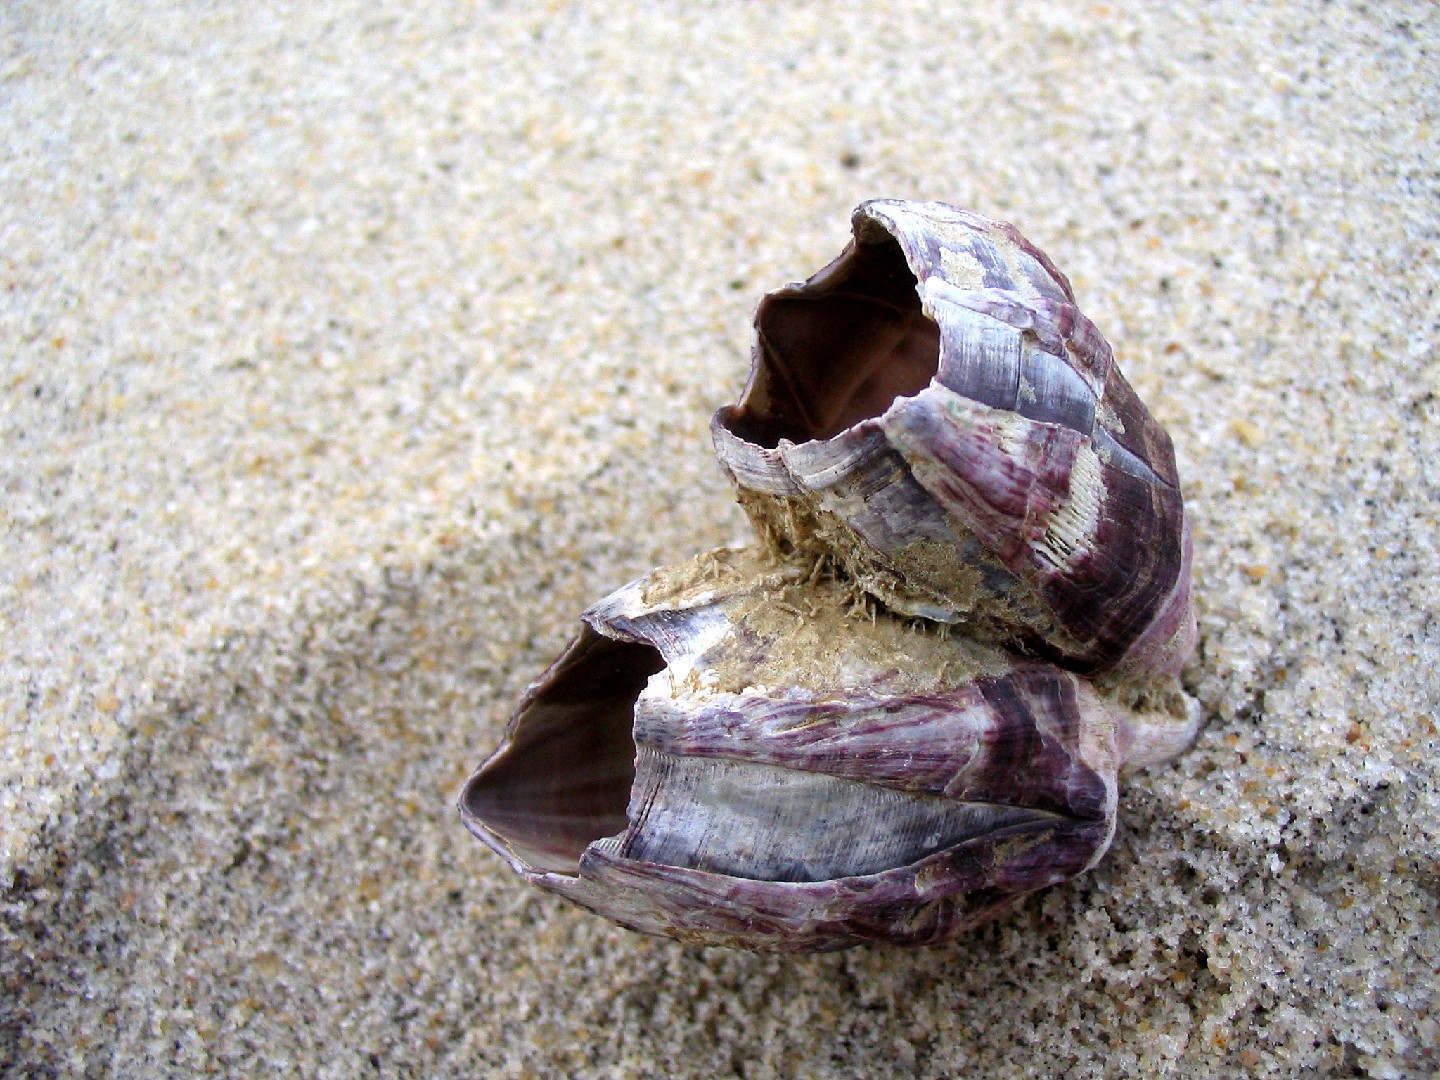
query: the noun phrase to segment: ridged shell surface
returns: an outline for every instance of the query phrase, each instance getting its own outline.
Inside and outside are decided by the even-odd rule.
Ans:
[[[855,210],[853,242],[837,260],[804,283],[775,291],[758,308],[752,376],[739,405],[719,410],[712,425],[716,448],[758,530],[784,548],[823,551],[892,610],[939,621],[998,624],[1030,652],[1083,672],[1176,673],[1193,647],[1189,538],[1170,439],[1126,383],[1103,336],[1077,308],[1067,279],[1011,226],[939,203],[873,201]]]
[[[698,942],[787,952],[840,948],[864,942],[924,944],[946,940],[1032,891],[1081,873],[1104,853],[1115,827],[1117,772],[1132,749],[1147,758],[1167,756],[1193,736],[1193,719],[1177,699],[1169,711],[1136,711],[1102,698],[1083,677],[975,642],[920,632],[898,620],[877,618],[838,583],[810,582],[746,553],[723,551],[647,575],[584,613],[585,630],[523,699],[501,748],[467,785],[460,804],[467,825],[529,880],[632,928]]]
[[[700,943],[784,951],[827,950],[869,942],[915,945],[945,941],[1034,891],[1082,872],[1102,857],[1115,831],[1119,773],[1172,758],[1194,739],[1200,716],[1177,676],[1193,646],[1189,538],[1170,440],[1121,376],[1107,342],[1077,308],[1067,279],[1012,227],[944,204],[876,200],[855,210],[852,244],[819,274],[765,296],[757,310],[751,376],[739,402],[714,416],[714,445],[761,540],[754,549],[716,551],[639,578],[583,613],[580,634],[519,701],[501,745],[463,788],[463,822],[525,879],[631,928]]]

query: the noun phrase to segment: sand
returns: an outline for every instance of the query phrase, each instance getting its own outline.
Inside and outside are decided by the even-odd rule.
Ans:
[[[1440,480],[1440,10],[1431,4],[1072,4],[604,3],[255,6],[19,2],[0,10],[0,832],[0,1071],[15,1076],[293,1075],[322,1077],[1427,1076],[1440,1069],[1440,735]],[[1061,266],[1176,445],[1194,526],[1201,645],[1185,677],[1208,717],[1194,751],[1125,784],[1120,835],[1099,868],[946,947],[788,959],[692,948],[631,934],[525,887],[462,830],[452,805],[461,779],[496,743],[515,696],[565,642],[583,606],[652,566],[746,536],[707,444],[708,414],[737,395],[748,367],[749,316],[762,291],[813,272],[841,249],[853,204],[877,196],[943,198],[1014,222]]]

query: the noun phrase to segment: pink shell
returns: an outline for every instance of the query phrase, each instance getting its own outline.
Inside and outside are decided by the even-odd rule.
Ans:
[[[957,643],[953,654],[967,669],[947,675],[938,644],[893,620],[833,619],[825,627],[830,649],[807,655],[804,675],[774,685],[775,656],[791,655],[803,637],[773,581],[744,576],[701,591],[675,587],[676,571],[662,569],[618,591],[585,613],[582,633],[522,699],[499,750],[466,784],[460,806],[465,824],[527,880],[632,928],[700,943],[779,951],[826,950],[868,942],[916,945],[945,941],[1035,890],[1084,872],[1103,855],[1115,830],[1117,774],[1131,749],[1150,758],[1172,754],[1193,736],[1194,717],[1130,713],[1105,701],[1083,677],[1046,664]],[[817,602],[838,600],[839,589],[812,592]]]
[[[1170,440],[1125,382],[1103,337],[1077,309],[1067,279],[1013,228],[943,204],[877,200],[855,210],[851,245],[811,280],[770,293],[758,307],[752,373],[739,404],[718,411],[711,426],[717,452],[763,542],[755,551],[717,551],[640,578],[587,610],[581,634],[521,698],[500,747],[466,783],[459,806],[466,826],[524,878],[629,927],[699,943],[785,951],[942,942],[1035,890],[1085,871],[1103,856],[1116,828],[1118,772],[1169,759],[1192,741],[1200,715],[1175,678],[1194,644],[1189,536]]]
[[[836,260],[807,281],[769,293],[758,308],[751,378],[738,405],[720,409],[711,425],[716,448],[757,527],[785,550],[820,546],[863,586],[894,611],[944,622],[997,621],[1028,651],[1087,674],[1115,669],[1140,674],[1177,673],[1194,645],[1189,537],[1170,439],[1126,383],[1103,336],[1075,306],[1068,280],[1012,227],[943,204],[873,201],[854,211],[854,240]]]

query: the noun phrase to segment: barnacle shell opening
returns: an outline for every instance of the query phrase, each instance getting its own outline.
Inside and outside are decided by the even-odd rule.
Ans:
[[[658,651],[648,646],[605,638],[587,627],[523,698],[517,710],[513,730],[505,745],[468,781],[460,805],[468,823],[479,827],[477,834],[517,868],[577,874],[581,855],[591,842],[624,830],[625,810],[634,777],[635,744],[632,733],[634,703],[649,677],[665,665]]]
[[[886,232],[867,231],[865,242],[852,242],[843,254],[801,286],[778,290],[763,299],[756,316],[757,364],[739,405],[728,414],[729,429],[757,444],[772,449],[783,439],[796,443],[830,438],[859,422],[882,414],[897,397],[914,395],[926,387],[937,372],[940,353],[939,326],[922,311],[916,280],[897,241]]]

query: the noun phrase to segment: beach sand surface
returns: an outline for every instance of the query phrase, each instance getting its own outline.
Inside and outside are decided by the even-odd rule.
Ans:
[[[1440,543],[1440,9],[1430,3],[965,3],[119,4],[17,0],[0,11],[0,959],[0,1072],[7,1076],[606,1077],[1419,1077],[1440,1070]],[[946,946],[784,958],[686,946],[625,931],[526,887],[463,830],[453,807],[461,780],[496,745],[515,698],[575,632],[580,609],[641,572],[749,534],[707,443],[709,413],[738,396],[749,367],[750,317],[762,292],[814,272],[842,249],[853,205],[877,196],[944,199],[1014,223],[1055,260],[1175,444],[1194,530],[1200,647],[1184,678],[1207,716],[1194,750],[1123,783],[1120,833],[1101,865]]]

